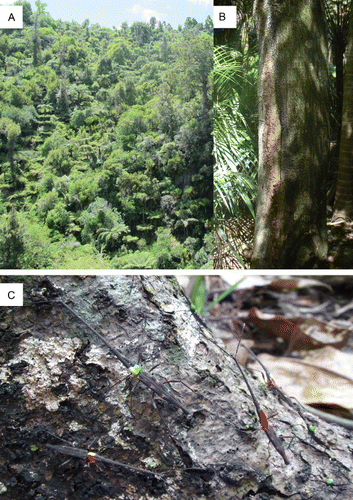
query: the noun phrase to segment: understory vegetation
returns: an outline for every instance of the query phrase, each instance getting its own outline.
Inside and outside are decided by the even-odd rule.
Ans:
[[[1,30],[0,35],[0,219],[0,267],[44,269],[152,268],[167,269],[212,267],[212,124],[211,78],[213,50],[213,23],[209,16],[204,24],[188,17],[177,30],[152,18],[149,23],[137,22],[129,26],[124,21],[119,29],[103,28],[97,24],[56,21],[46,12],[46,5],[37,0],[34,13],[28,1],[15,2],[23,6],[24,30]]]

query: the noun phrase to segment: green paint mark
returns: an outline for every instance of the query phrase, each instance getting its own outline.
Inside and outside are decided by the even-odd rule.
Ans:
[[[136,378],[143,372],[143,368],[139,365],[138,366],[137,364],[132,367],[129,367],[129,371],[130,371],[132,377]]]

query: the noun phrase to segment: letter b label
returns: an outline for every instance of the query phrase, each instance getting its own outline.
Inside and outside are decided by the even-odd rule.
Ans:
[[[214,28],[236,28],[237,23],[236,6],[214,6]]]

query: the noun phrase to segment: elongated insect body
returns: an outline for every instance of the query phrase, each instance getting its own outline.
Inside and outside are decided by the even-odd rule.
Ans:
[[[272,443],[285,462],[286,465],[289,465],[289,461],[287,456],[286,455],[283,445],[280,439],[270,424],[267,430],[265,430],[265,431],[269,439]]]
[[[59,303],[63,305],[70,313],[78,319],[93,333],[107,346],[125,367],[129,370],[132,377],[137,378],[157,395],[173,406],[181,409],[185,414],[190,415],[190,413],[173,395],[163,384],[159,382],[153,377],[145,372],[139,364],[133,365],[133,363],[124,356],[100,334],[66,304],[60,300]]]
[[[133,466],[109,459],[103,456],[97,454],[93,452],[89,452],[83,449],[68,446],[54,445],[46,444],[46,447],[56,452],[75,457],[80,458],[86,459],[90,464],[94,464],[98,461],[109,464],[110,465],[119,467],[119,468],[128,470],[134,473],[138,473],[150,476],[162,477],[160,474],[142,469]]]
[[[287,457],[282,443],[276,433],[272,427],[269,423],[268,418],[265,413],[261,408],[249,383],[244,372],[235,356],[234,358],[237,366],[248,388],[253,401],[260,421],[260,425],[267,435],[269,439],[275,448],[282,457],[287,465],[290,463]]]
[[[176,407],[181,409],[186,415],[190,415],[190,411],[177,400],[172,393],[168,391],[163,384],[159,382],[153,377],[144,371],[139,375],[139,380],[141,381],[148,387],[156,394],[161,398],[170,404]]]

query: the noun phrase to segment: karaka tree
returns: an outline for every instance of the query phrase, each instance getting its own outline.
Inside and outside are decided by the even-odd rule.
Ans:
[[[327,41],[324,14],[320,0],[277,1],[271,0],[257,0],[254,7],[256,15],[260,56],[259,73],[259,170],[253,261],[253,268],[314,268],[327,267],[326,194],[326,178],[329,147],[329,89]]]

